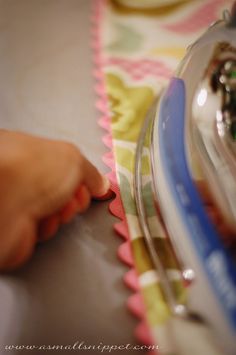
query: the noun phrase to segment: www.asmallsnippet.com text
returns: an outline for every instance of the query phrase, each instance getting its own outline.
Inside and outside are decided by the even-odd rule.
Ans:
[[[5,345],[5,350],[8,351],[16,350],[20,351],[24,350],[28,350],[29,352],[33,350],[42,350],[46,351],[55,350],[82,351],[87,351],[85,350],[93,351],[97,351],[103,353],[110,353],[113,351],[122,351],[126,350],[131,351],[143,351],[158,350],[158,345],[144,345],[122,344],[104,344],[101,342],[98,344],[92,344],[94,345],[87,344],[83,341],[78,341],[73,344],[61,345],[60,344],[54,345],[51,344],[47,345],[41,344],[43,345],[27,345],[23,344],[17,345]]]

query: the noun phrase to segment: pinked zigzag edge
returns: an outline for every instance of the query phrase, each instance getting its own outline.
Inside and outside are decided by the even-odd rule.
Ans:
[[[134,293],[127,299],[127,306],[130,312],[137,317],[139,321],[134,331],[135,338],[140,342],[148,346],[154,344],[149,327],[146,320],[146,314],[144,304],[140,290],[138,278],[134,263],[129,235],[129,231],[123,206],[116,174],[115,159],[113,151],[112,133],[110,124],[111,120],[105,82],[105,78],[103,70],[103,62],[101,36],[101,26],[106,4],[106,0],[94,0],[91,9],[91,45],[93,53],[93,58],[94,66],[93,75],[95,80],[94,89],[97,96],[95,106],[99,113],[98,123],[106,132],[102,139],[104,145],[108,148],[108,152],[102,157],[103,162],[111,169],[107,176],[111,183],[111,188],[115,195],[109,207],[111,213],[121,221],[114,224],[114,229],[117,234],[123,238],[123,243],[119,246],[117,254],[120,260],[130,268],[124,276],[124,284]],[[155,355],[155,352],[149,352],[149,355]]]

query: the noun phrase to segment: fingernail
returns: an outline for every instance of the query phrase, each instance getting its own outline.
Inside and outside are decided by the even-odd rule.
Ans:
[[[109,179],[105,176],[103,176],[103,181],[102,188],[100,190],[96,195],[96,197],[104,196],[108,191],[110,188],[110,183]]]
[[[94,198],[92,199],[101,201],[105,200],[108,200],[114,197],[115,196],[114,192],[110,189],[103,195],[94,197]]]
[[[101,191],[102,192],[97,193],[96,196],[93,196],[94,199],[99,200],[105,200],[110,198],[114,196],[114,194],[110,188],[110,183],[109,179],[105,176],[103,176],[103,187]]]

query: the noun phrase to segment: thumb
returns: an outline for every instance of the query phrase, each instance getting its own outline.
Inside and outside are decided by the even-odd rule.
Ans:
[[[86,158],[84,158],[83,163],[84,164],[83,169],[83,174],[84,180],[83,178],[84,183],[87,187],[90,193],[93,198],[103,198],[103,197],[108,195],[110,191],[110,183],[108,178],[100,173],[95,166],[90,163]]]

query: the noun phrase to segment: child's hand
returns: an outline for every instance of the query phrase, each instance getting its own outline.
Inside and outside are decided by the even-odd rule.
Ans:
[[[97,170],[80,152],[76,147],[68,143],[43,139],[20,133],[0,130],[0,270],[12,269],[20,265],[30,257],[34,249],[35,243],[40,239],[47,239],[56,232],[60,224],[68,222],[76,213],[82,212],[88,208],[91,197],[101,197],[109,191],[109,182]]]

